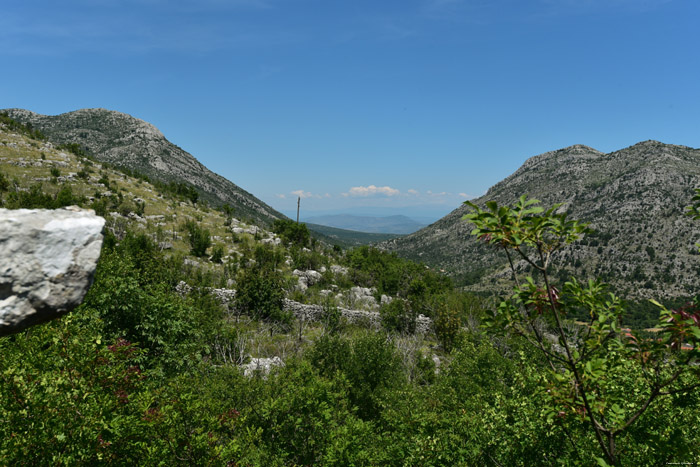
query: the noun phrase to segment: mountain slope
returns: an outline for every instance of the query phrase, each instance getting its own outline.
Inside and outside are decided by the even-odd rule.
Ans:
[[[690,295],[698,290],[696,246],[700,225],[683,215],[684,207],[690,204],[694,188],[700,185],[700,150],[682,146],[669,145],[654,141],[646,141],[606,155],[587,146],[577,145],[530,158],[514,173],[494,186],[473,202],[482,206],[486,200],[495,200],[500,204],[513,202],[522,194],[541,200],[545,207],[558,202],[574,218],[590,222],[595,232],[563,251],[559,259],[567,266],[559,273],[562,279],[571,272],[580,277],[601,277],[632,298],[675,297]],[[411,235],[386,242],[383,246],[404,256],[444,270],[475,290],[503,289],[508,281],[505,257],[492,247],[477,243],[470,233],[472,227],[460,219],[470,209],[462,206],[437,222]]]
[[[59,144],[79,144],[84,151],[97,160],[133,170],[159,181],[185,183],[195,187],[202,198],[214,205],[229,204],[234,207],[237,216],[250,218],[268,224],[274,220],[285,216],[223,177],[210,171],[190,154],[173,144],[153,125],[123,113],[102,109],[84,109],[53,116],[41,115],[24,109],[5,109],[6,113],[12,118],[23,123],[28,123],[46,135],[50,141]]]

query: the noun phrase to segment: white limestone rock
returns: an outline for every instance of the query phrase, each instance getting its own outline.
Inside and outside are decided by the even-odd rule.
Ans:
[[[242,365],[241,366],[244,372],[244,376],[251,377],[257,374],[261,375],[262,377],[266,377],[274,367],[280,367],[284,366],[284,363],[280,357],[276,356],[272,358],[251,358],[249,363]]]
[[[73,208],[56,210],[12,210],[0,209],[0,336],[15,333],[29,326],[56,318],[79,305],[92,282],[103,239],[102,231],[106,220],[90,211]]]

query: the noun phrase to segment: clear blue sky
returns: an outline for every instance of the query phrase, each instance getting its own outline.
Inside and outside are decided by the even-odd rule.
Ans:
[[[171,140],[211,168],[278,209],[292,213],[299,192],[305,211],[410,207],[413,213],[443,215],[513,172],[530,156],[578,143],[609,152],[647,139],[700,148],[700,0],[372,0],[84,0],[42,1],[24,0],[3,3],[0,19],[0,107],[18,107],[53,115],[81,108],[100,107],[124,112],[154,124]]]

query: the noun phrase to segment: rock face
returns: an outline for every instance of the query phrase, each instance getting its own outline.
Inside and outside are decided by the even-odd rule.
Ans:
[[[79,305],[92,282],[103,239],[102,231],[105,221],[90,211],[68,208],[59,210],[12,210],[0,209],[0,336],[18,332],[29,326],[56,318]]]

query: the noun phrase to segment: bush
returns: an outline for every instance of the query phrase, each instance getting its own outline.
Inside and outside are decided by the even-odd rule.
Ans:
[[[136,344],[147,352],[142,359],[143,365],[155,365],[167,371],[172,371],[189,367],[196,363],[203,348],[203,331],[205,322],[198,308],[191,307],[164,285],[171,282],[166,262],[151,240],[147,236],[128,233],[119,245],[108,251],[104,251],[100,260],[94,282],[88,293],[82,306],[97,311],[103,323],[105,335],[111,339],[123,339]]]
[[[458,311],[446,305],[439,307],[438,309],[433,324],[436,336],[444,351],[448,353],[451,352],[457,342],[461,327],[461,320]]]
[[[380,309],[381,321],[382,325],[387,331],[405,334],[414,334],[416,327],[416,320],[417,314],[412,308],[410,303],[402,299],[393,299],[390,303],[383,305]]]
[[[342,329],[343,325],[342,314],[338,307],[333,303],[331,299],[327,299],[323,306],[323,314],[321,318],[321,321],[325,331],[333,335],[338,334]]]
[[[340,374],[349,381],[349,398],[357,408],[359,414],[363,419],[368,420],[379,417],[380,413],[380,399],[385,391],[396,386],[400,381],[401,370],[399,361],[392,342],[383,335],[371,332],[363,334],[352,340],[335,335],[325,335],[318,339],[314,346],[309,352],[309,359],[320,374],[329,378],[334,378]]]
[[[308,246],[310,241],[310,233],[305,223],[297,223],[291,220],[282,219],[278,219],[273,222],[272,231],[280,236],[285,243],[290,243],[300,247]]]
[[[27,191],[15,191],[8,194],[7,201],[7,207],[11,209],[54,209],[72,205],[80,205],[84,203],[84,198],[74,196],[70,185],[64,185],[55,196],[45,193],[41,184],[35,184]]]
[[[218,244],[214,246],[212,250],[212,254],[210,260],[215,263],[221,263],[224,253],[224,249],[222,245]]]
[[[285,330],[291,325],[292,313],[284,311],[283,306],[284,294],[282,288],[281,279],[277,273],[256,268],[250,268],[241,270],[236,281],[236,287],[235,306],[239,312],[244,313],[261,320],[282,325]]]
[[[203,257],[206,255],[206,251],[212,244],[210,232],[206,229],[202,229],[198,224],[193,221],[188,221],[185,225],[185,229],[187,230],[189,238],[189,242],[191,250],[191,254],[197,257]]]

